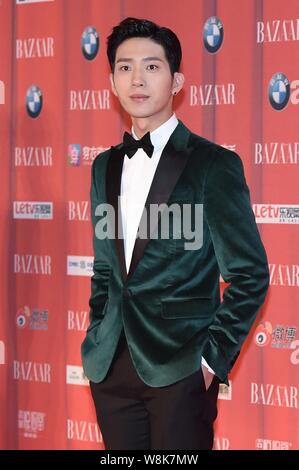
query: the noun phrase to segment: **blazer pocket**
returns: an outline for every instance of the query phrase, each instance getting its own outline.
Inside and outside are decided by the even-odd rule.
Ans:
[[[107,298],[104,305],[102,310],[102,314],[100,318],[95,318],[89,325],[86,331],[86,333],[88,333],[92,330],[100,325],[103,320],[105,311],[106,311],[107,306],[109,298],[108,296]]]
[[[186,250],[190,250],[192,245],[196,242],[196,233],[197,229],[195,225],[195,201],[189,196],[187,197],[173,200],[168,203],[168,206],[173,210],[171,219],[170,228],[170,238],[173,242],[176,253],[180,253]],[[189,230],[186,234],[184,230]],[[192,233],[189,236],[189,231]],[[186,227],[183,225],[186,224]]]
[[[189,193],[185,193],[181,194],[177,194],[174,196],[170,196],[170,197],[167,203],[168,206],[172,204],[193,203],[194,201],[194,195]]]
[[[183,299],[161,300],[161,314],[162,318],[167,319],[188,319],[192,318],[205,319],[210,318],[214,310],[212,300],[210,297],[198,297],[194,298]]]
[[[91,322],[86,331],[86,333],[88,333],[95,328],[101,323],[102,319],[103,318],[99,319],[98,319]]]

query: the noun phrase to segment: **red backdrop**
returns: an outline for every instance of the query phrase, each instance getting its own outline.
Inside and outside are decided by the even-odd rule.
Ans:
[[[145,17],[173,29],[181,40],[183,52],[182,70],[186,78],[184,90],[176,99],[175,108],[178,117],[196,133],[236,151],[243,160],[254,209],[270,263],[271,285],[267,299],[231,376],[230,387],[221,386],[214,449],[299,449],[298,374],[299,352],[298,317],[299,276],[298,223],[299,219],[298,184],[299,143],[298,139],[299,81],[298,57],[299,49],[299,1],[261,0],[189,0],[175,3],[170,0],[143,2],[135,0],[1,0],[0,5],[0,110],[1,206],[0,231],[1,253],[0,291],[0,349],[1,411],[0,447],[5,449],[95,449],[104,447],[86,380],[81,372],[80,347],[88,322],[88,305],[92,259],[92,235],[89,213],[90,168],[93,159],[102,150],[118,143],[130,124],[110,90],[106,52],[106,38],[114,25],[127,16]]]

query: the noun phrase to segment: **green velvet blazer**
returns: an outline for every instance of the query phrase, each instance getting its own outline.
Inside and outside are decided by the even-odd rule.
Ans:
[[[84,372],[92,382],[101,382],[105,378],[114,355],[120,334],[124,330],[132,360],[139,376],[148,386],[159,387],[169,385],[197,371],[201,366],[202,355],[215,372],[221,382],[228,383],[228,374],[235,362],[245,339],[265,298],[269,283],[269,275],[267,259],[251,207],[249,191],[245,179],[242,161],[238,155],[193,133],[180,120],[161,155],[145,205],[146,210],[153,204],[192,204],[203,204],[203,235],[202,246],[195,250],[185,250],[185,237],[179,238],[171,230],[175,218],[169,220],[170,238],[160,236],[136,239],[129,271],[126,273],[123,241],[121,237],[100,239],[94,234],[94,274],[91,279],[90,314],[90,323],[81,348]],[[117,232],[118,228],[121,176],[124,154],[122,150],[122,143],[98,155],[92,164],[91,199],[91,213],[93,229],[103,216],[96,215],[96,207],[103,202],[114,206]],[[228,284],[220,303],[219,273]],[[154,230],[159,235],[160,217]]]

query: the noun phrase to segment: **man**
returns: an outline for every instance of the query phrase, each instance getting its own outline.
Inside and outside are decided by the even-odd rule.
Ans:
[[[192,133],[176,116],[172,109],[173,97],[183,88],[184,76],[179,71],[182,50],[177,36],[170,30],[146,20],[127,18],[114,28],[108,39],[107,52],[112,71],[110,75],[112,90],[132,120],[132,135],[125,133],[123,142],[98,156],[93,163],[91,189],[91,211],[94,230],[94,275],[91,280],[90,323],[82,348],[84,371],[89,380],[98,418],[106,449],[211,449],[213,445],[213,423],[216,417],[219,382],[227,383],[227,376],[238,356],[243,343],[265,298],[269,280],[267,258],[255,223],[241,161],[238,155]],[[195,220],[195,234],[202,234],[202,241],[196,249],[186,249],[186,235],[177,236],[177,223],[182,221],[182,213],[169,214],[169,237],[161,236],[162,213],[146,233],[146,238],[137,236],[143,220],[150,221],[150,208],[156,204],[191,208],[192,228]],[[106,237],[101,234],[104,217],[103,204],[108,204],[115,210],[114,217],[108,216]],[[220,304],[219,272],[228,284]],[[202,207],[202,217],[196,217],[195,206]],[[115,222],[115,238],[111,228]]]

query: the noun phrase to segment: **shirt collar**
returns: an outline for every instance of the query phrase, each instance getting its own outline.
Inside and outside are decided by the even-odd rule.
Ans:
[[[173,113],[171,117],[165,122],[157,128],[154,131],[150,132],[150,138],[153,145],[155,151],[165,146],[171,135],[176,127],[178,123],[178,120],[175,113]],[[131,128],[131,132],[133,136],[136,140],[140,140],[139,139],[135,133],[134,130],[133,125]]]

